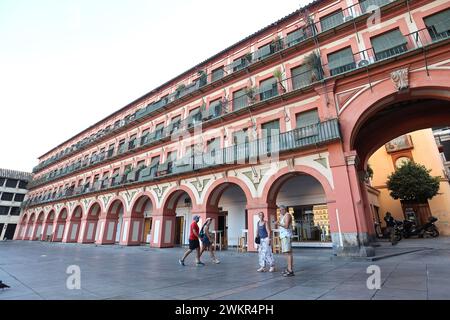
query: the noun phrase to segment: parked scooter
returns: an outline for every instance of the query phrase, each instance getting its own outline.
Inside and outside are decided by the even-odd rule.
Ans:
[[[404,238],[408,238],[412,236],[419,236],[417,237],[422,238],[425,236],[437,237],[439,236],[439,232],[437,228],[434,223],[438,220],[437,218],[433,217],[429,217],[427,223],[421,226],[417,226],[414,221],[406,220],[403,223],[403,230],[402,234]]]

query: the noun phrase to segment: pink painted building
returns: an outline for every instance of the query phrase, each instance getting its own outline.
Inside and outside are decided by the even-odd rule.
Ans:
[[[243,238],[248,250],[255,250],[254,237],[258,211],[262,211],[276,221],[276,205],[285,204],[294,216],[295,245],[332,246],[335,254],[361,256],[373,255],[374,218],[369,201],[364,177],[368,159],[378,148],[395,137],[418,129],[450,125],[450,49],[450,3],[445,0],[317,0],[229,47],[134,101],[42,155],[39,159],[15,239],[107,244],[136,245],[146,244],[156,247],[169,247],[187,243],[189,224],[194,214],[214,219],[213,228],[223,243],[230,247],[239,245]]]

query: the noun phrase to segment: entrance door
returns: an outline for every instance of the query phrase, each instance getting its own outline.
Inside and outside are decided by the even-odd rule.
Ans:
[[[144,223],[143,240],[144,243],[150,243],[151,239],[151,234],[150,236],[152,223],[152,218],[145,218]]]
[[[184,226],[184,216],[178,216],[177,218],[176,216],[176,221],[175,240],[175,244],[181,245],[183,244]]]

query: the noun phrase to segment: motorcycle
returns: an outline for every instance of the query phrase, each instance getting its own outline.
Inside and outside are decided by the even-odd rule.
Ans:
[[[403,231],[404,226],[402,221],[394,220],[393,235],[391,238],[392,245],[396,244],[398,242],[402,239]]]
[[[425,236],[437,237],[439,236],[439,232],[437,228],[434,223],[439,219],[436,218],[432,216],[428,218],[428,222],[425,224],[421,226],[416,226],[415,222],[409,220],[405,220],[403,224],[403,237],[406,238],[417,235],[419,238],[423,238]]]

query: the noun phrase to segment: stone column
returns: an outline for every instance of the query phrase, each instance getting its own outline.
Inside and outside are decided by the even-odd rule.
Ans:
[[[150,245],[153,247],[163,248],[168,247],[173,247],[175,240],[175,233],[176,215],[160,215],[162,214],[156,215],[156,214],[152,216],[152,228],[151,241]]]
[[[136,245],[140,245],[143,229],[144,221],[143,223],[143,218],[131,217],[123,217],[123,233],[119,243],[122,245],[131,246]],[[123,235],[125,234],[125,240]]]

